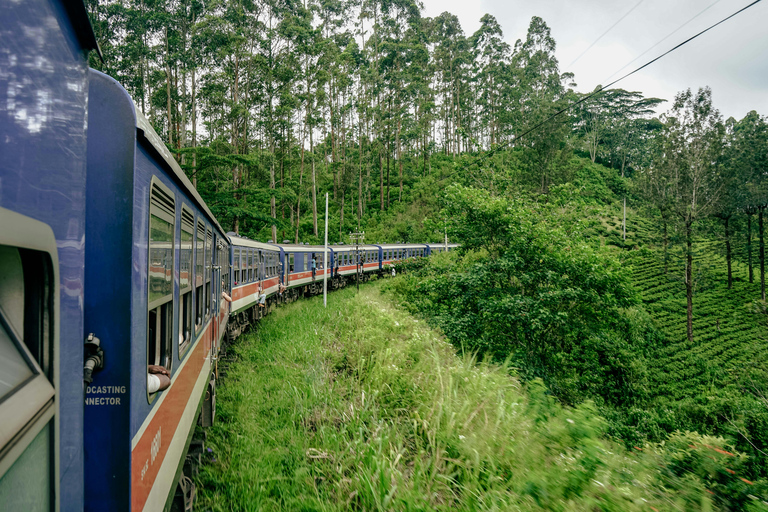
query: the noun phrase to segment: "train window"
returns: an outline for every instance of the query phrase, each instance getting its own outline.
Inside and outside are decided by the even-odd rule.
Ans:
[[[295,254],[291,253],[289,255],[289,273],[293,273],[294,271],[295,264],[294,255]]]
[[[207,229],[206,236],[206,261],[205,276],[206,288],[208,292],[206,295],[206,304],[205,306],[206,318],[211,314],[211,299],[213,287],[211,285],[211,273],[213,264],[212,241],[212,233],[210,229]]]
[[[179,263],[180,264],[179,283],[180,306],[179,323],[179,352],[181,353],[188,345],[192,336],[192,294],[193,290],[192,281],[193,246],[194,232],[194,216],[190,209],[183,204],[181,214],[181,229]]]
[[[0,278],[0,417],[2,421],[0,437],[0,507],[4,510],[52,510],[55,488],[53,479],[56,455],[54,450],[52,421],[55,414],[53,376],[54,351],[58,346],[56,332],[56,299],[59,295],[57,270],[58,266],[56,241],[50,226],[0,207]]]
[[[172,362],[173,314],[174,285],[173,280],[174,270],[175,200],[172,192],[155,178],[153,178],[150,195],[148,281],[147,365],[158,365],[170,370]],[[149,392],[147,398],[151,401]]]
[[[195,322],[196,326],[196,335],[199,335],[203,326],[204,310],[204,293],[205,285],[204,281],[205,253],[205,226],[199,217],[197,221],[196,252],[195,277],[195,298],[196,318]]]
[[[231,295],[230,288],[230,272],[231,266],[229,262],[229,246],[225,243],[222,247],[222,253],[220,261],[222,266],[223,279],[224,285],[224,291]]]
[[[233,257],[234,279],[234,283],[237,287],[240,281],[240,248],[233,248]]]

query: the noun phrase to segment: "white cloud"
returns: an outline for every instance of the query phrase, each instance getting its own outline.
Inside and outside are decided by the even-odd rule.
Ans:
[[[540,16],[547,22],[558,45],[557,54],[562,71],[573,71],[580,91],[591,90],[632,60],[708,6],[704,13],[635,62],[615,78],[643,64],[701,30],[749,4],[751,0],[645,0],[572,66],[567,67],[606,30],[637,4],[639,0],[541,0],[537,1],[505,0],[480,0],[474,3],[454,0],[425,0],[424,16],[435,16],[447,10],[458,16],[467,35],[477,30],[481,16],[487,12],[496,17],[504,32],[505,38],[511,44],[525,36],[532,15]],[[768,3],[760,3],[710,31],[637,74],[621,82],[616,86],[671,100],[682,89],[712,86],[714,103],[726,117],[742,118],[750,109],[768,115],[768,32],[764,28],[768,20]]]

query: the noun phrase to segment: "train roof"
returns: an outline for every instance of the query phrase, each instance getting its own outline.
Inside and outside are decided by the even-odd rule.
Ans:
[[[420,248],[424,248],[428,245],[424,243],[417,244],[408,243],[404,244],[379,244],[382,248],[387,249],[396,249],[400,248],[407,249]]]
[[[329,249],[340,252],[355,251],[358,247],[362,250],[379,250],[379,245],[368,244],[364,244],[357,246],[349,244],[341,244],[337,245],[329,246]]]
[[[170,170],[170,174],[174,177],[184,190],[207,215],[210,221],[219,229],[221,233],[226,233],[217,220],[182,169],[173,157],[162,140],[153,129],[150,123],[146,118],[136,107],[135,103],[131,98],[134,108],[136,120],[137,138],[140,133],[144,139],[151,145],[156,152],[167,165]]]
[[[229,237],[231,244],[237,246],[242,246],[261,249],[280,252],[279,251],[281,247],[275,244],[270,244],[261,242],[237,235],[231,232],[228,232],[227,235]]]
[[[103,57],[94,33],[85,4],[82,0],[63,0],[62,4],[68,16],[81,46],[87,50],[95,50],[103,62]]]

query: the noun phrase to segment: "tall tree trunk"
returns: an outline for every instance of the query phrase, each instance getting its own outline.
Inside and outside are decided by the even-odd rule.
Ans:
[[[274,192],[276,189],[275,155],[275,148],[274,139],[272,139],[270,161],[270,190],[272,191],[270,194],[270,215],[275,220],[277,211],[276,208],[276,197]],[[273,221],[271,228],[272,243],[277,243],[277,232],[276,225]]]
[[[391,147],[391,143],[392,142],[388,141],[387,160],[387,168],[386,185],[387,189],[386,200],[386,206],[388,211],[390,204],[390,163]]]
[[[193,160],[192,165],[192,183],[194,188],[197,189],[197,170],[196,165],[197,163],[196,158],[197,154],[196,149],[196,124],[197,120],[196,111],[197,106],[196,103],[196,69],[193,65],[192,70],[191,97],[192,133],[192,146],[193,150],[192,156]],[[193,28],[194,26],[194,17],[193,19]]]
[[[726,246],[727,272],[728,289],[732,289],[733,284],[732,273],[732,259],[729,225],[730,216],[725,216],[724,220],[725,242]]]
[[[331,162],[333,178],[333,199],[336,200],[338,187],[337,180],[337,165],[335,132],[334,115],[334,102],[333,79],[328,86],[331,88],[331,95],[329,99],[330,111],[330,127],[331,147],[332,157]]]
[[[311,170],[312,168],[312,200],[313,220],[314,236],[318,238],[318,224],[317,201],[316,167],[315,163],[313,141],[313,128],[310,124],[309,128],[310,150],[310,157],[312,160]]]
[[[403,187],[403,165],[402,161],[401,140],[401,117],[398,113],[397,145],[397,156],[399,167],[399,196],[398,201],[402,203]]]
[[[380,211],[383,212],[385,203],[384,188],[384,176],[383,159],[381,153],[382,145],[380,139],[379,141],[377,153],[379,165],[380,183]]]
[[[306,129],[308,125],[308,120],[309,108],[307,108],[304,125],[302,128],[300,138],[301,142],[300,163],[300,177],[297,198],[296,216],[295,243],[298,244],[299,242],[300,210],[301,205],[303,180],[305,148],[304,146],[306,133]]]
[[[170,58],[169,49],[168,30],[166,26],[165,30],[166,54],[166,80],[167,102],[167,118],[168,140],[169,145],[173,147],[173,130],[172,111],[171,88],[171,79]]]
[[[693,277],[692,236],[692,222],[687,219],[685,223],[686,235],[686,275],[685,279],[686,287],[687,311],[687,337],[689,342],[693,343],[693,327],[692,322],[693,300]]]
[[[341,192],[341,197],[340,214],[339,233],[340,239],[342,238],[342,234],[344,218],[345,196],[345,191],[342,187]]]

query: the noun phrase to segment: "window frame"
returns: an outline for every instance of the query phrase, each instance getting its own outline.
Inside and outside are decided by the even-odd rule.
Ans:
[[[214,288],[212,285],[212,274],[214,263],[214,255],[213,232],[210,226],[209,227],[206,222],[206,234],[205,241],[206,255],[204,262],[209,264],[204,267],[205,279],[205,289],[206,293],[204,293],[206,310],[205,321],[209,320],[213,313],[213,301],[212,297]]]
[[[0,400],[0,417],[4,418],[4,427],[0,432],[0,480],[24,453],[29,446],[44,429],[54,421],[59,387],[59,331],[60,289],[58,250],[55,236],[50,226],[40,221],[7,209],[0,207],[0,244],[19,250],[37,251],[45,267],[45,278],[42,284],[45,309],[40,318],[46,317],[39,334],[44,337],[41,341],[40,360],[35,359],[26,342],[5,320],[1,320],[11,340],[21,351],[22,356],[31,364],[33,374]],[[51,441],[48,463],[51,503],[58,503],[60,490],[54,475],[58,474],[59,458],[57,450],[59,435],[55,428],[51,428]],[[24,278],[26,303],[27,280]]]
[[[174,193],[157,176],[153,176],[150,182],[147,234],[147,311],[146,334],[146,365],[155,364],[150,362],[150,321],[153,311],[157,310],[156,316],[163,313],[167,316],[165,324],[166,332],[161,331],[156,337],[155,344],[159,336],[161,343],[165,344],[165,354],[163,358],[163,345],[159,349],[162,366],[171,373],[173,369],[173,359],[174,337],[173,332],[176,325],[175,308],[177,298],[175,289],[176,251],[176,224],[177,220],[176,209],[177,201]],[[151,262],[152,236],[152,224],[153,208],[161,215],[154,215],[167,223],[170,218],[173,222],[171,231],[173,238],[171,245],[172,252],[170,273],[171,277],[171,293],[150,302],[151,285],[149,279]],[[172,207],[172,214],[168,211],[162,211],[162,206],[153,204],[155,186],[162,193],[166,194],[173,202]],[[148,379],[145,379],[145,390],[148,403],[152,404],[160,392],[149,394]],[[163,319],[159,318],[155,321],[162,327]],[[154,352],[158,352],[157,346]]]
[[[184,330],[179,333],[188,331],[188,336],[186,336],[178,343],[179,359],[185,353],[189,347],[194,336],[195,313],[194,306],[194,293],[195,289],[194,282],[194,255],[195,251],[194,244],[195,235],[194,230],[194,211],[182,201],[179,236],[179,328],[181,330],[185,314],[187,313],[184,302],[184,296],[189,293],[189,312],[187,325],[184,325]],[[183,272],[182,255],[184,241],[182,239],[186,232],[191,238],[189,242],[190,257],[189,262],[190,267],[188,273],[188,285],[182,288],[182,284],[181,273]],[[185,222],[185,213],[191,218],[191,222]]]

